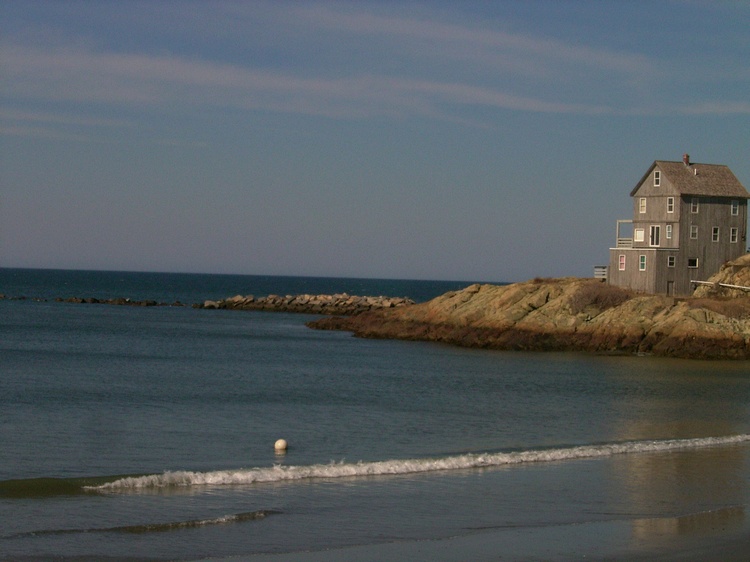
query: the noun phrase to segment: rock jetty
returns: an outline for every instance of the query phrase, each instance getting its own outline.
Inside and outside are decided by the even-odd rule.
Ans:
[[[197,308],[210,309],[255,310],[318,314],[352,316],[376,310],[393,309],[415,304],[413,300],[403,297],[369,296],[356,296],[343,293],[330,295],[323,294],[319,295],[270,295],[263,297],[245,296],[239,295],[219,301],[206,300],[203,304],[193,306]]]
[[[593,279],[561,278],[557,279],[539,279],[503,286],[474,284],[460,291],[450,292],[427,302],[397,309],[374,311],[347,318],[332,317],[308,323],[311,328],[347,330],[360,337],[437,341],[463,346],[506,350],[579,351],[618,354],[648,354],[673,357],[711,359],[750,359],[750,296],[728,299],[691,298],[677,299],[665,296],[637,294]]]
[[[254,310],[349,316],[371,311],[396,308],[414,304],[414,300],[404,297],[372,296],[356,296],[344,294],[295,295],[271,295],[260,297],[238,295],[222,300],[207,300],[202,303],[192,304],[192,308],[205,309]],[[135,300],[128,298],[117,298],[103,299],[91,297],[58,297],[53,300],[57,302],[80,304],[100,304],[147,307],[186,306],[178,301],[170,303],[153,300]],[[10,300],[27,300],[27,296],[11,297]],[[0,300],[9,298],[5,294],[0,294]],[[45,301],[42,297],[28,300]]]

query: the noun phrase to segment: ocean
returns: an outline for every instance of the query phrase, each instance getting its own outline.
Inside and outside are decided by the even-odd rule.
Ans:
[[[466,559],[451,548],[470,538],[475,546],[492,533],[487,559],[574,559],[582,554],[666,552],[693,537],[747,536],[746,515],[750,497],[750,368],[746,362],[704,362],[633,356],[507,352],[459,348],[435,343],[360,339],[343,332],[315,331],[304,325],[315,316],[268,312],[194,309],[189,304],[241,294],[342,293],[409,297],[419,302],[470,284],[462,282],[5,269],[0,273],[0,377],[0,560],[283,560],[345,553],[341,559],[378,559],[388,546],[388,558],[419,559],[418,548],[439,545],[423,558]],[[188,306],[141,307],[57,302],[69,296],[179,302]],[[290,444],[286,453],[275,453],[274,442],[282,437]]]

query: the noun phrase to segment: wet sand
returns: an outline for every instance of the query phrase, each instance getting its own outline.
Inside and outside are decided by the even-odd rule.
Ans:
[[[722,510],[705,514],[697,514],[699,524],[695,524],[697,516],[602,522],[535,528],[508,528],[483,530],[470,534],[437,540],[405,541],[318,551],[245,556],[222,558],[223,561],[280,562],[408,561],[427,560],[440,562],[509,560],[516,561],[546,560],[553,561],[581,560],[690,561],[720,560],[725,562],[744,561],[750,559],[750,526],[745,519],[743,508],[727,508],[727,514]]]

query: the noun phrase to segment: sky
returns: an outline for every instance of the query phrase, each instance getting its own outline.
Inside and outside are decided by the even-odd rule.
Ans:
[[[0,0],[0,267],[12,267],[513,282],[538,277],[593,276],[593,265],[606,265],[617,219],[632,218],[631,190],[654,160],[680,160],[686,151],[696,163],[727,164],[743,184],[750,189],[750,2],[729,0],[453,1],[71,1]]]

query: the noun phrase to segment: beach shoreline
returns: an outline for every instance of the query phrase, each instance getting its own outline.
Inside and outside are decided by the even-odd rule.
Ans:
[[[744,510],[739,509],[741,516],[732,520],[729,525],[711,525],[674,532],[675,526],[671,524],[678,518],[661,518],[606,521],[535,527],[487,529],[440,539],[411,540],[300,552],[250,555],[207,559],[212,562],[341,562],[355,560],[359,562],[389,560],[396,562],[423,560],[442,562],[472,561],[477,562],[504,560],[522,561],[540,560],[559,561],[589,559],[597,560],[666,561],[686,561],[719,560],[726,562],[745,561],[750,550],[750,526],[744,517]]]

